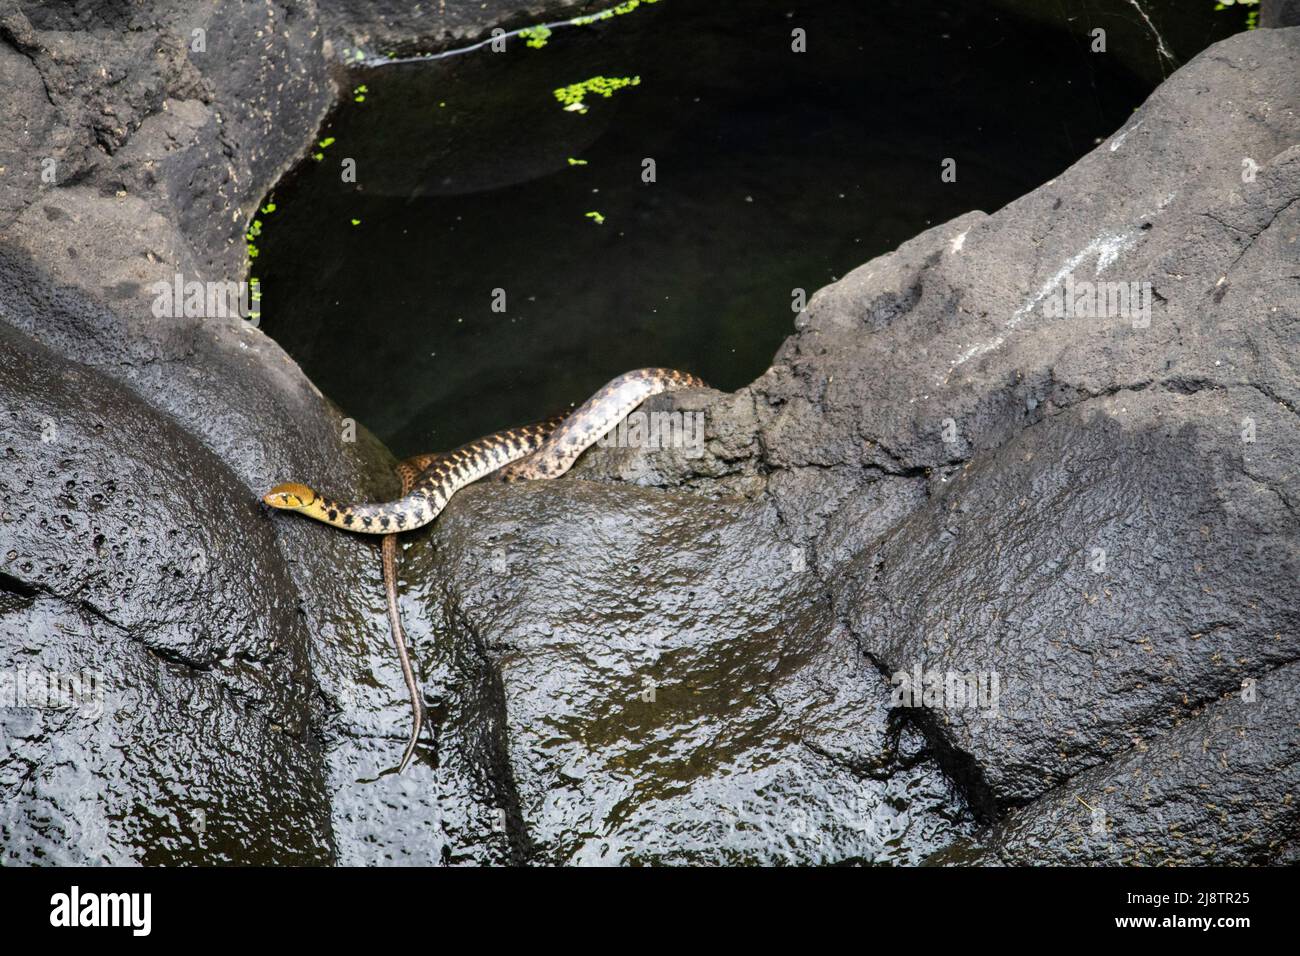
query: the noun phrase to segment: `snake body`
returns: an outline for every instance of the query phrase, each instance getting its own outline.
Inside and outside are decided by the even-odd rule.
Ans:
[[[703,381],[690,374],[669,369],[649,368],[626,373],[611,381],[566,418],[538,445],[534,440],[544,436],[544,424],[506,430],[469,443],[447,454],[426,457],[432,462],[418,474],[410,491],[393,501],[348,505],[299,483],[279,484],[264,496],[264,503],[279,509],[295,511],[336,527],[363,533],[384,534],[415,529],[433,521],[459,489],[520,459],[529,459],[501,476],[505,480],[559,477],[567,471],[582,452],[597,441],[646,398],[671,389],[708,387]]]
[[[662,368],[647,368],[626,372],[608,383],[571,414],[485,436],[448,453],[424,454],[405,460],[396,467],[402,486],[401,496],[393,501],[350,504],[320,494],[310,487],[296,482],[277,485],[262,498],[270,507],[297,512],[321,522],[355,532],[386,535],[382,543],[382,563],[390,627],[412,703],[414,717],[412,731],[398,772],[402,772],[415,750],[423,722],[424,709],[419,688],[409,657],[397,602],[396,559],[396,534],[432,523],[459,489],[492,473],[506,481],[558,478],[568,471],[580,455],[650,396],[671,390],[709,387],[700,379],[688,373]]]
[[[382,538],[382,569],[390,631],[408,690],[413,712],[412,730],[397,772],[402,772],[413,755],[418,742],[425,715],[423,700],[408,650],[398,604],[396,561],[398,546],[396,533],[389,533]],[[472,443],[494,447],[522,445],[535,451],[544,439],[564,421],[564,416],[556,416],[543,422],[498,432]],[[402,484],[402,496],[410,495],[420,481],[422,475],[447,456],[442,452],[414,456],[399,463],[395,470]]]
[[[564,474],[584,451],[615,427],[618,423],[650,396],[671,390],[708,387],[704,381],[688,373],[662,368],[650,368],[628,372],[609,382],[566,418],[543,442],[536,453],[503,469],[499,477],[507,481],[557,478]]]
[[[532,431],[536,425],[496,433],[476,440],[445,454],[424,456],[430,463],[418,472],[410,486],[399,498],[392,501],[349,504],[319,493],[308,486],[296,483],[279,484],[264,496],[264,503],[280,509],[296,511],[306,516],[342,529],[369,534],[386,534],[418,528],[434,520],[455,493],[466,485],[537,450],[542,436]],[[413,464],[407,467],[408,472],[419,465]]]

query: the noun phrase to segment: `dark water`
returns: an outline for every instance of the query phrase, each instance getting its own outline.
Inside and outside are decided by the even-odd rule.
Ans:
[[[929,227],[975,208],[991,212],[1057,174],[1119,127],[1172,65],[1131,3],[1026,3],[1023,18],[1012,3],[752,0],[742,3],[665,0],[602,24],[556,30],[541,50],[512,38],[506,49],[357,71],[352,83],[366,85],[363,103],[347,97],[320,134],[336,140],[276,188],[252,273],[263,280],[263,328],[285,346],[324,391],[401,455],[442,448],[564,408],[621,371],[647,365],[680,366],[730,390],[760,375],[792,325],[792,289],[811,292]],[[1180,59],[1241,26],[1239,10],[1223,17],[1208,2],[1145,4]],[[640,78],[608,99],[588,94],[586,113],[565,112],[552,91],[595,76]],[[1110,52],[1091,54],[1084,27],[1105,24]],[[806,30],[807,53],[791,52],[791,30]],[[955,158],[957,182],[941,182],[941,161]],[[356,183],[341,180],[343,159],[356,161]],[[655,161],[655,182],[642,181],[646,158]],[[504,290],[505,312],[493,311],[495,290]]]

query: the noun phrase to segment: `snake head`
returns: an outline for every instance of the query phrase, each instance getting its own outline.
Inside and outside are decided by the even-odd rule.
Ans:
[[[304,485],[296,483],[284,483],[276,486],[263,496],[263,500],[265,504],[278,509],[289,510],[299,510],[312,504],[317,496],[312,489]]]

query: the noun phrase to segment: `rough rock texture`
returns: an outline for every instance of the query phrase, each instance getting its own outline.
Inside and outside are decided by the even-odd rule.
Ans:
[[[792,541],[808,546],[842,623],[882,674],[998,675],[997,714],[939,703],[909,713],[988,821],[1028,803],[1018,821],[1065,806],[1057,796],[1083,770],[1125,762],[1129,774],[1163,772],[1168,787],[1162,826],[1208,835],[1226,861],[1287,859],[1300,827],[1293,804],[1251,799],[1258,765],[1290,773],[1297,729],[1293,721],[1250,736],[1223,759],[1221,791],[1238,793],[1237,812],[1226,816],[1194,798],[1200,777],[1173,778],[1164,735],[1194,717],[1215,720],[1224,695],[1264,679],[1299,656],[1297,458],[1300,179],[1297,104],[1300,30],[1242,35],[1210,49],[1159,89],[1125,128],[1062,176],[993,216],[974,213],[928,232],[817,294],[766,376],[711,411],[715,456],[700,466],[623,454],[589,461],[588,472],[661,484],[762,485]],[[1131,318],[1047,318],[1042,306],[1068,275],[1077,280],[1151,283],[1150,324]],[[1179,841],[1154,842],[1145,806],[1137,800],[1108,808],[1111,839],[1142,843],[1146,863],[1192,859]],[[1043,859],[1074,859],[1064,837]],[[1009,859],[1030,859],[1025,840]]]
[[[964,711],[949,715],[941,732],[948,745],[973,758],[985,796],[1000,807],[1025,802],[1093,765],[1127,750],[1226,692],[1300,655],[1300,623],[1293,592],[1296,571],[1295,478],[1285,447],[1300,437],[1294,415],[1249,389],[1224,388],[1163,395],[1143,390],[1104,397],[1057,412],[961,470],[944,489],[855,563],[839,595],[868,654],[888,669],[905,670],[917,661],[936,671],[997,672],[1001,697],[997,720]],[[1269,447],[1240,447],[1239,423],[1255,415]]]
[[[287,655],[300,693],[277,692],[262,708],[276,717],[293,702],[295,732],[313,737],[286,754],[280,725],[268,717],[249,723],[217,708],[230,740],[188,752],[189,812],[210,808],[205,845],[128,827],[90,841],[75,836],[74,819],[92,766],[114,773],[99,737],[69,740],[35,723],[19,749],[5,736],[0,775],[31,800],[7,800],[1,840],[6,860],[77,859],[81,852],[119,861],[179,862],[213,860],[212,845],[232,861],[298,862],[337,858],[353,845],[352,807],[335,794],[331,804],[345,835],[335,842],[321,781],[333,775],[335,755],[365,750],[370,734],[402,734],[401,676],[391,670],[374,547],[291,523],[275,528],[256,508],[256,492],[290,475],[314,475],[341,494],[381,496],[394,490],[390,456],[361,429],[356,434],[275,344],[240,319],[156,317],[152,285],[173,278],[236,281],[245,275],[243,232],[262,195],[306,147],[333,96],[315,10],[311,5],[254,3],[50,4],[0,2],[0,82],[7,91],[0,119],[0,319],[83,368],[104,413],[97,422],[116,436],[107,446],[70,457],[85,404],[48,409],[57,440],[44,446],[33,409],[49,399],[48,383],[25,369],[36,343],[9,335],[0,351],[4,425],[27,488],[8,467],[0,540],[7,635],[37,633],[32,602],[60,602],[88,614],[81,577],[46,575],[52,563],[95,560],[100,588],[129,579],[139,583],[114,595],[115,612],[96,629],[120,625],[123,647],[159,645],[170,660],[193,665],[191,695],[266,698],[278,672],[256,673],[276,654]],[[191,813],[168,809],[178,756],[147,741],[189,739],[193,729],[151,706],[136,711],[134,774],[118,780],[124,802],[191,834]],[[224,560],[247,576],[245,591],[298,602],[297,616],[265,615],[260,638],[234,619],[221,641],[195,621],[217,622],[243,603],[241,616],[264,616],[265,605],[216,584],[158,593],[175,569],[205,579],[219,567],[188,568],[194,547],[169,555],[177,535],[226,550]],[[73,469],[84,482],[102,483],[117,475],[123,513],[156,496],[160,503],[137,517],[177,515],[173,525],[132,549],[113,549],[125,512],[96,541],[96,505],[81,495],[62,502],[49,484]],[[238,772],[265,790],[252,823],[220,819],[201,782],[226,776],[235,745],[250,757]],[[142,672],[133,652],[95,659],[107,687],[137,686]],[[207,542],[201,527],[227,521],[228,540]],[[168,452],[139,437],[145,429],[183,450]],[[253,662],[219,675],[215,665],[228,657]],[[159,602],[182,602],[153,622]],[[46,846],[27,835],[40,822]]]
[[[1148,743],[1141,742],[1109,763],[1088,770],[1000,823],[985,846],[975,850],[963,840],[931,860],[966,864],[1249,865],[1298,862],[1293,803],[1300,784],[1300,735],[1296,729],[1300,708],[1300,666],[1292,664],[1274,670],[1256,682],[1207,706]]]
[[[1260,10],[1259,25],[1265,28],[1273,28],[1295,26],[1300,26],[1300,0],[1263,0]]]
[[[0,665],[10,697],[0,709],[0,860],[79,864],[141,862],[324,862],[330,859],[329,797],[324,787],[319,740],[313,735],[307,630],[295,607],[292,584],[269,528],[231,470],[197,440],[90,368],[55,355],[5,324],[0,326],[6,373],[0,378],[3,570],[0,574]],[[28,675],[51,672],[69,677],[97,674],[59,709],[35,706]],[[209,503],[229,503],[222,522],[212,523]],[[177,494],[173,488],[204,487],[202,495]]]
[[[732,498],[683,505],[675,493],[574,482],[566,486],[471,490],[438,532],[439,549],[413,549],[408,571],[416,604],[442,604],[458,658],[449,664],[450,687],[464,686],[485,669],[494,685],[472,720],[497,727],[510,783],[510,801],[539,859],[556,862],[811,862],[838,860],[916,862],[922,849],[967,828],[969,818],[926,752],[923,738],[890,722],[884,687],[834,621],[819,581],[778,531],[773,509]]]
[[[306,478],[340,496],[376,497],[394,490],[388,453],[334,410],[272,341],[241,320],[157,318],[150,309],[156,280],[243,278],[243,231],[265,191],[305,148],[333,95],[327,73],[339,47],[480,36],[495,21],[520,19],[519,5],[394,5],[254,3],[47,4],[0,1],[0,435],[0,695],[18,672],[100,675],[104,716],[0,703],[0,858],[6,862],[606,862],[915,860],[948,846],[935,862],[1283,862],[1295,860],[1297,453],[1300,184],[1300,29],[1262,30],[1217,44],[1175,75],[1112,138],[1060,177],[992,216],[975,212],[927,232],[816,295],[769,372],[740,393],[660,397],[655,404],[706,412],[707,455],[598,449],[561,483],[468,488],[433,527],[407,537],[402,609],[419,658],[439,741],[404,778],[391,773],[406,733],[406,694],[388,642],[375,543],[257,507],[257,496],[278,479]],[[1044,317],[1042,303],[1065,276],[1153,284],[1151,320]],[[893,675],[917,668],[999,676],[995,714],[941,705],[890,708]]]
[[[1297,32],[1289,29],[1236,38],[1212,48],[1162,86],[1126,127],[1061,177],[992,217],[975,214],[930,231],[818,295],[772,371],[753,386],[765,463],[793,476],[768,483],[790,526],[816,548],[842,618],[881,671],[997,672],[1003,681],[997,719],[966,709],[927,708],[918,719],[972,798],[992,816],[1050,791],[1083,769],[1132,751],[1234,688],[1297,658],[1297,338],[1300,150],[1297,146]],[[1046,319],[1040,306],[1067,273],[1081,279],[1152,283],[1151,325],[1136,329],[1130,319]],[[1225,821],[1188,800],[1169,811],[1171,823],[1215,831],[1226,845],[1251,837],[1253,849],[1224,859],[1268,858],[1296,838],[1297,818],[1289,805],[1265,815],[1257,802]],[[845,549],[858,521],[857,475],[929,476],[926,501],[877,541],[873,529]],[[1251,762],[1293,762],[1293,723],[1248,744]],[[1142,829],[1137,803],[1112,811],[1116,834]],[[1148,850],[1147,860],[1178,860],[1182,848]],[[1253,773],[1243,765],[1239,790],[1248,795]],[[1244,158],[1260,168],[1243,182]]]

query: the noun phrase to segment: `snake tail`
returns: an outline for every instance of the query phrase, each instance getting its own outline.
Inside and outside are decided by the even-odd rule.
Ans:
[[[347,504],[328,497],[301,483],[278,484],[262,498],[270,507],[298,512],[314,519],[346,530],[384,535],[381,548],[384,585],[391,634],[410,697],[413,715],[412,728],[397,772],[402,773],[415,753],[426,714],[419,685],[409,654],[398,603],[396,533],[417,528],[432,522],[459,488],[494,472],[509,481],[563,476],[580,455],[650,396],[674,389],[709,387],[696,376],[670,369],[654,368],[631,371],[612,380],[573,413],[486,436],[451,452],[420,455],[401,462],[396,469],[402,485],[402,497],[390,502]]]
[[[421,690],[410,655],[400,612],[398,597],[397,564],[399,549],[397,533],[389,533],[382,538],[382,572],[390,630],[408,692],[412,710],[412,721],[408,741],[397,769],[398,774],[403,773],[414,755],[425,720],[425,707]],[[403,495],[410,494],[423,473],[431,468],[445,456],[439,452],[415,456],[399,463],[395,469],[401,482]],[[542,422],[509,430],[511,437],[535,448],[564,420],[561,415]],[[495,441],[505,440],[508,436],[503,432],[489,437]]]

